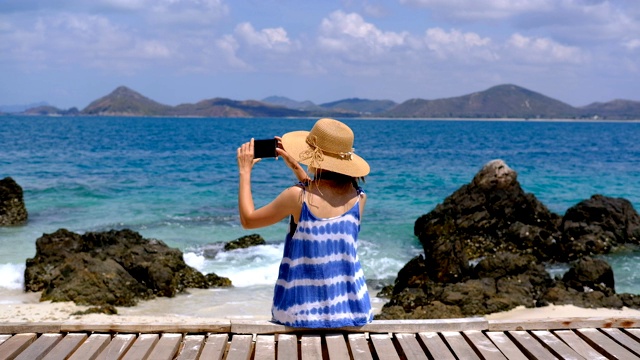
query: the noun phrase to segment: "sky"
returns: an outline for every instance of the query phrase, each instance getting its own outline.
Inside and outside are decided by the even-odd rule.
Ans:
[[[175,105],[219,97],[237,100],[260,100],[270,96],[282,96],[299,101],[308,100],[318,104],[349,98],[403,101],[417,98],[434,99],[465,95],[502,84],[514,84],[576,106],[621,99],[640,101],[640,0],[345,0],[41,0],[0,0],[0,105],[19,105],[43,101],[60,108],[83,107],[123,85],[163,104]]]

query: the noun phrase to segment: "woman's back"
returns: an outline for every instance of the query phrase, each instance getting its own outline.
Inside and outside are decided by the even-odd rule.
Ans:
[[[343,214],[353,207],[356,202],[359,202],[361,215],[363,211],[366,199],[365,194],[351,182],[340,182],[332,180],[321,179],[312,181],[303,188],[301,196],[301,203],[305,201],[312,214],[319,218],[333,218]],[[298,214],[294,214],[294,220],[298,223]]]
[[[321,181],[315,188],[313,183],[303,187],[303,199],[297,225],[294,230],[287,235],[284,252],[274,293],[274,301],[272,311],[274,321],[290,326],[322,328],[364,325],[372,319],[371,307],[364,276],[357,253],[362,198],[364,194],[349,183],[343,187],[329,186]],[[312,208],[316,209],[317,213],[312,212]]]
[[[358,238],[366,197],[357,184],[371,171],[368,163],[353,151],[353,133],[349,127],[335,119],[319,119],[310,131],[293,131],[276,138],[280,147],[275,151],[293,171],[300,184],[286,189],[272,201],[263,207],[255,209],[251,187],[251,170],[260,159],[255,159],[254,140],[241,145],[237,151],[239,175],[238,202],[240,221],[244,228],[257,228],[277,223],[285,217],[291,217],[290,226],[286,238],[283,257],[274,291],[274,300],[272,309],[273,321],[290,326],[324,328],[364,325],[372,320],[373,316],[364,274],[357,255]],[[304,171],[300,164],[308,165],[308,173]],[[308,174],[314,174],[314,179],[310,180]]]

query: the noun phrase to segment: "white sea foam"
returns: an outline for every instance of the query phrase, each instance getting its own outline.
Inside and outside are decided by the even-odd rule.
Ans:
[[[0,288],[14,290],[23,289],[24,279],[25,264],[17,264],[7,263],[0,265]]]
[[[203,271],[205,263],[205,257],[202,255],[197,254],[193,252],[185,252],[183,255],[183,259],[187,265],[191,266],[192,267],[201,272]]]
[[[249,248],[230,251],[219,251],[213,259],[205,257],[197,251],[184,253],[184,260],[189,265],[204,273],[213,273],[230,279],[235,287],[243,287],[259,285],[274,285],[277,279],[278,269],[282,257],[284,244],[267,244],[269,245],[254,246]]]

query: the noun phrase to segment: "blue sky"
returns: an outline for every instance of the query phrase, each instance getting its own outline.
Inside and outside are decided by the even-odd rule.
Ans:
[[[275,95],[321,103],[354,97],[402,102],[413,98],[432,99],[463,95],[506,83],[515,84],[577,106],[616,99],[640,100],[640,0],[399,0],[395,1],[357,0],[333,1],[273,0],[0,0],[0,105],[16,105],[44,101],[61,108],[84,107],[122,84],[164,104],[174,105],[222,96],[236,100],[259,99]]]

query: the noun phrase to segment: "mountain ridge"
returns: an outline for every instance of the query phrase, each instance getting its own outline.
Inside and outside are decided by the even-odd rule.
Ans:
[[[174,106],[159,103],[125,86],[120,86],[107,95],[93,101],[86,107],[80,111],[74,108],[64,111],[48,105],[28,109],[20,114],[29,115],[150,116],[183,117],[362,117],[413,118],[508,118],[541,119],[602,119],[621,120],[640,119],[640,101],[618,99],[607,102],[597,102],[581,107],[575,107],[537,92],[512,84],[500,84],[487,89],[460,96],[429,100],[417,98],[411,99],[398,104],[390,100],[375,100],[356,98],[350,98],[317,105],[308,100],[300,102],[281,96],[272,96],[261,100],[236,100],[218,97]]]

